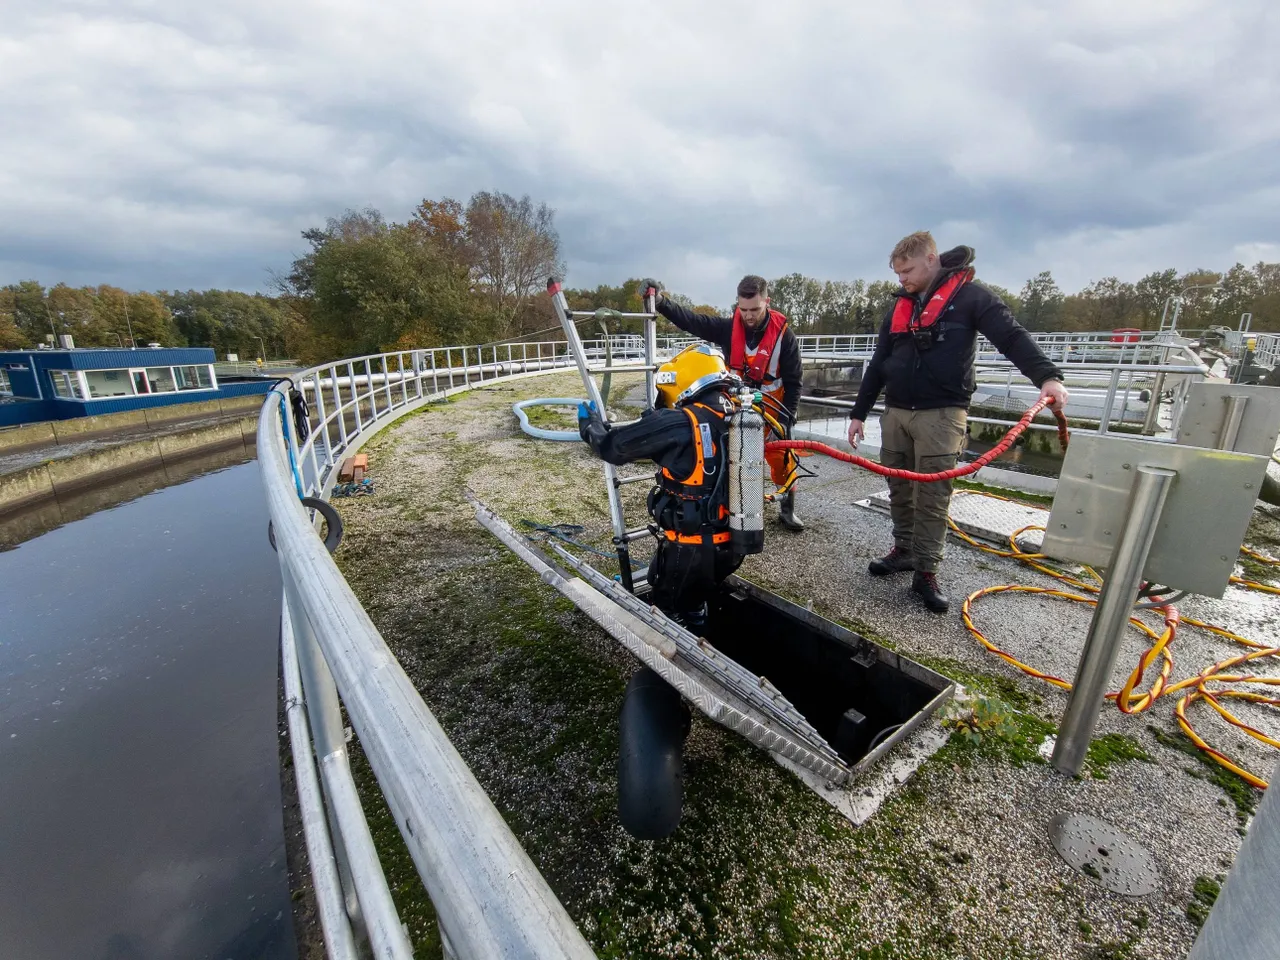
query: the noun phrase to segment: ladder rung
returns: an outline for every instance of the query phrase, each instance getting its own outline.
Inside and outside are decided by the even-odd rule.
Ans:
[[[629,484],[644,482],[656,482],[656,475],[644,474],[621,478],[615,478],[615,484],[619,486]]]

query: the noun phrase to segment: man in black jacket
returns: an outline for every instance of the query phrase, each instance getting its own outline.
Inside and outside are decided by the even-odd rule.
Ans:
[[[883,322],[874,354],[867,367],[851,417],[847,438],[854,448],[864,436],[864,421],[883,389],[886,409],[881,419],[881,461],[885,466],[925,473],[942,472],[953,468],[965,442],[968,404],[976,386],[974,367],[977,334],[982,334],[1060,409],[1068,399],[1061,372],[1041,351],[998,296],[973,280],[973,249],[959,246],[939,256],[931,234],[921,231],[904,238],[894,249],[889,262],[902,284],[893,307]],[[889,554],[870,563],[869,573],[879,576],[914,569],[912,588],[933,612],[945,613],[950,606],[935,577],[943,556],[948,508],[952,489],[951,481],[921,483],[890,478],[889,485],[894,545]]]
[[[802,365],[799,344],[782,314],[769,308],[768,285],[762,277],[748,274],[738,284],[736,309],[730,318],[698,314],[672,301],[660,292],[656,303],[657,311],[680,329],[718,346],[726,359],[729,370],[741,377],[750,386],[761,391],[766,400],[780,415],[781,424],[788,428],[795,418],[802,390]],[[774,486],[782,487],[795,468],[795,457],[787,450],[767,455]],[[787,529],[799,532],[805,527],[795,513],[795,492],[794,487],[780,501],[780,521]],[[645,279],[642,287],[661,291],[656,280]]]

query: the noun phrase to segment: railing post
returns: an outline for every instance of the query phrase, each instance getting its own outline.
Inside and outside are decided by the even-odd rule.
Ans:
[[[1063,720],[1052,754],[1052,765],[1061,773],[1076,777],[1082,768],[1118,655],[1121,643],[1142,579],[1143,570],[1158,526],[1161,512],[1176,473],[1168,469],[1138,465],[1125,522],[1117,541],[1092,619]]]
[[[371,423],[378,419],[378,409],[376,405],[376,391],[373,382],[373,376],[370,360],[367,356],[363,362],[366,375],[366,381],[370,405]]]
[[[345,405],[342,400],[341,389],[339,382],[338,365],[334,363],[330,368],[331,386],[333,390],[335,406],[335,413],[339,427],[340,442],[343,449],[347,446],[348,439],[345,421],[346,414]]]
[[[286,559],[281,555],[280,563],[284,593],[294,631],[295,649],[315,755],[322,765],[324,758],[334,751],[345,749],[345,737],[336,685],[317,643]],[[327,817],[348,915],[359,930],[363,927],[361,909],[350,870],[350,865],[342,835],[334,819],[333,802],[326,785],[325,793]]]
[[[334,463],[329,432],[329,426],[323,396],[323,386],[320,374],[318,371],[313,375],[314,391],[316,406],[317,420],[320,431],[320,436],[324,437],[325,460],[327,468],[331,469]]]
[[[1165,374],[1162,370],[1155,375],[1143,428],[1144,435],[1153,435],[1157,432],[1159,424],[1158,419]]]
[[[1103,406],[1099,420],[1098,435],[1107,435],[1112,412],[1119,383],[1120,369],[1117,367],[1112,370],[1109,386],[1103,402]]]
[[[359,392],[356,386],[356,380],[354,372],[354,361],[347,363],[349,378],[349,383],[351,391],[351,401],[355,412],[356,424],[356,433],[359,434],[363,429],[363,420],[360,408],[360,399]]]

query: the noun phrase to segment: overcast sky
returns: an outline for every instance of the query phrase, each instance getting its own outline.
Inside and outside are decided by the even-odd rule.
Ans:
[[[700,301],[727,304],[740,275],[799,272],[825,279],[888,279],[887,252],[904,233],[928,227],[942,245],[975,245],[979,277],[1013,288],[1045,268],[1069,291],[1110,273],[1132,280],[1150,270],[1280,260],[1280,7],[1274,0],[1094,0],[1071,2],[742,3],[725,0],[638,3],[489,0],[164,0],[129,2],[6,0],[0,34],[0,280],[116,284],[135,289],[224,287],[257,290],[306,248],[298,232],[348,208],[378,207],[389,220],[404,221],[422,197],[466,197],[483,188],[530,195],[555,207],[571,287],[651,274]]]

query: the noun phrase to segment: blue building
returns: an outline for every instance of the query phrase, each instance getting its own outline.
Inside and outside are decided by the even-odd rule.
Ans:
[[[210,348],[169,348],[152,347],[135,349],[53,349],[0,352],[0,426],[105,414],[247,394],[265,394],[273,381],[267,380],[219,384],[214,368],[215,352]]]

